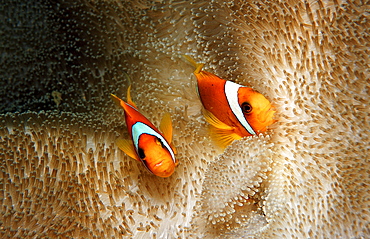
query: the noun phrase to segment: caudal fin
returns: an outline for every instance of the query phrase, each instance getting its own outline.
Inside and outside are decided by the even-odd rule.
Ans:
[[[194,72],[194,74],[199,74],[201,71],[204,65],[203,63],[197,63],[191,56],[187,55],[184,54],[183,57],[196,68]]]
[[[120,98],[113,94],[110,95],[112,100],[119,106],[121,105],[121,101],[122,101]]]

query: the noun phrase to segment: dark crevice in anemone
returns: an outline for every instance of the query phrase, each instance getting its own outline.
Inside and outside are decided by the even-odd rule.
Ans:
[[[0,113],[32,111],[36,112],[54,110],[84,113],[91,113],[104,117],[107,104],[111,104],[109,94],[124,85],[123,69],[122,65],[126,56],[124,42],[124,28],[126,19],[120,15],[122,10],[112,4],[96,3],[88,3],[84,1],[69,1],[65,2],[45,1],[13,1],[8,3],[4,3],[0,9],[0,13],[5,23],[0,25],[0,30],[3,34],[0,40],[0,48],[2,52],[0,74],[2,79],[0,83]],[[61,93],[61,101],[57,104],[53,99],[53,92]]]

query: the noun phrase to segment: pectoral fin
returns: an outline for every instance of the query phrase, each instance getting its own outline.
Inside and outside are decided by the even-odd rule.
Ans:
[[[123,139],[117,139],[116,142],[117,146],[130,157],[139,161],[141,161],[137,155],[137,154],[131,140]]]
[[[170,146],[174,153],[175,154],[177,154],[177,151],[175,146],[171,143]]]
[[[172,136],[173,132],[172,123],[170,114],[168,112],[164,114],[159,127],[164,137],[167,141],[170,145],[172,141]]]
[[[211,137],[215,142],[218,146],[224,149],[235,140],[236,140],[243,138],[239,135],[235,133],[235,128],[224,123],[217,118],[209,111],[205,109],[203,109],[203,114],[206,120],[210,125],[209,128],[209,132]]]
[[[235,129],[233,127],[226,124],[221,121],[209,111],[205,109],[202,110],[202,111],[205,118],[207,122],[216,128],[223,130],[231,130]]]
[[[229,145],[235,140],[238,140],[242,138],[242,137],[231,130],[227,130],[219,128],[213,127],[215,126],[210,125],[209,128],[210,135],[213,140],[216,144],[218,146],[223,149],[224,149]]]

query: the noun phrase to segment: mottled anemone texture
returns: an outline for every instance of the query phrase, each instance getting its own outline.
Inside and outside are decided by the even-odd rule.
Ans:
[[[357,1],[99,1],[82,0],[58,2],[7,0],[0,5],[0,38],[1,58],[0,77],[0,237],[23,238],[241,238],[370,238],[369,100],[370,10],[368,4]],[[189,54],[198,61],[205,63],[206,70],[226,79],[255,88],[275,104],[277,122],[263,135],[235,141],[223,153],[214,147],[207,132],[207,125],[201,114],[201,105],[196,93],[193,69],[181,58],[181,54]],[[174,138],[179,166],[170,178],[159,178],[147,172],[141,164],[125,155],[114,143],[118,137],[127,137],[122,111],[111,102],[108,94],[113,93],[124,99],[128,85],[126,74],[131,78],[133,99],[144,114],[157,126],[164,112],[171,112],[174,128]]]

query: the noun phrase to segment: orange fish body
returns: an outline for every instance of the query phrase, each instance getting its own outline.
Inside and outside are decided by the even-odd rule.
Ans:
[[[172,125],[170,116],[167,112],[163,118],[160,127],[163,133],[163,134],[143,115],[137,110],[136,106],[132,101],[130,95],[130,90],[131,86],[129,86],[127,94],[127,102],[125,102],[116,96],[111,94],[113,100],[124,109],[126,124],[131,140],[119,139],[117,141],[118,147],[128,155],[136,160],[141,161],[146,168],[152,173],[160,177],[168,177],[172,175],[178,162],[175,158],[175,148],[171,145],[172,137]]]
[[[204,108],[203,111],[205,118],[210,125],[210,132],[212,137],[220,147],[225,148],[235,140],[239,139],[246,136],[252,136],[266,131],[268,126],[275,122],[273,119],[274,110],[270,102],[261,94],[251,88],[240,85],[230,81],[224,80],[213,74],[202,70],[203,64],[197,64],[190,56],[185,56],[187,60],[191,62],[196,68],[194,74],[197,79],[197,88],[199,96]]]

